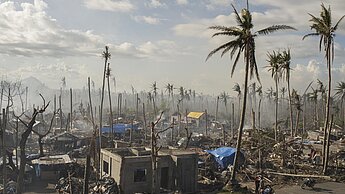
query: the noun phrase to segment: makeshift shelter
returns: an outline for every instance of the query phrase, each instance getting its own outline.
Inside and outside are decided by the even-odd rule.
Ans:
[[[114,124],[113,127],[114,133],[120,134],[124,134],[128,128],[129,129],[138,130],[138,124],[126,124],[120,123],[118,124]],[[112,130],[110,126],[103,126],[102,128],[102,132],[103,134],[106,133],[112,133]]]
[[[206,116],[205,112],[189,112],[188,116],[187,114],[188,122],[189,123],[195,123],[197,127],[201,127],[201,125],[207,123],[205,122],[203,124],[204,119],[205,120],[205,116]]]
[[[229,165],[233,165],[236,152],[236,148],[228,147],[221,147],[214,150],[206,150],[204,151],[212,155],[213,155],[216,161],[222,169],[224,169],[228,167]],[[239,160],[239,165],[242,165],[244,162],[244,158],[245,160],[244,154],[241,152],[240,151],[238,162]]]

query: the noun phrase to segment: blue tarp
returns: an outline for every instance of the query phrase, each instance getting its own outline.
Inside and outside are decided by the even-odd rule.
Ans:
[[[204,151],[214,156],[215,158],[215,159],[221,168],[224,169],[228,167],[229,165],[233,165],[236,151],[236,148],[228,147],[221,147],[214,150],[206,150]],[[239,155],[240,156],[238,161],[240,166],[243,162],[244,160],[244,155],[241,151]]]
[[[138,130],[138,125],[134,124],[135,125],[129,124],[114,124],[113,127],[113,129],[115,133],[119,133],[121,134],[125,133],[126,129],[129,129],[133,127],[133,130]],[[111,127],[109,126],[105,126],[107,127],[102,127],[102,133],[111,133]]]

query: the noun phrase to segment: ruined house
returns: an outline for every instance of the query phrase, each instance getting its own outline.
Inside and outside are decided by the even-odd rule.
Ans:
[[[192,123],[193,124],[197,127],[200,127],[205,126],[206,120],[206,116],[205,112],[189,112],[187,116],[188,120],[188,123]]]
[[[130,194],[138,192],[151,192],[152,172],[151,153],[149,149],[145,148],[110,148],[101,150],[101,170],[102,176],[107,175],[113,177],[118,184],[120,185],[121,193],[126,194]],[[158,174],[157,187],[167,190],[177,190],[183,193],[196,193],[197,189],[198,155],[191,151],[171,149],[164,149],[159,152],[157,175]]]
[[[53,150],[60,152],[67,153],[67,152],[77,148],[80,147],[81,143],[81,141],[79,138],[72,134],[68,132],[63,132],[48,139],[47,142],[47,143],[51,145]]]

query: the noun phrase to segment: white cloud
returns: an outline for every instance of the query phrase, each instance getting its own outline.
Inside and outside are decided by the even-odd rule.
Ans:
[[[114,11],[123,12],[127,12],[131,11],[135,9],[134,5],[128,0],[85,0],[85,6],[89,9],[107,11]]]
[[[185,48],[182,48],[177,45],[176,45],[174,41],[166,40],[162,40],[158,41],[154,41],[156,42],[148,41],[143,43],[136,46],[133,43],[125,42],[118,45],[110,45],[110,52],[114,55],[136,58],[148,58],[156,60],[164,60],[162,59],[168,60],[168,58],[173,56],[180,55],[186,55]]]
[[[162,0],[149,0],[151,1],[147,4],[148,6],[153,8],[166,7],[166,4],[162,2],[160,1]]]
[[[143,22],[149,24],[155,25],[160,24],[161,19],[150,16],[134,16],[133,19],[138,22]]]
[[[96,48],[102,44],[103,40],[100,36],[93,34],[92,31],[67,30],[58,25],[56,20],[47,15],[45,11],[47,4],[42,0],[36,0],[32,3],[22,3],[18,9],[17,9],[13,1],[8,1],[0,4],[0,53],[11,55],[34,56],[50,56],[54,57],[80,55],[85,55],[94,53]]]
[[[234,0],[208,0],[210,1],[206,3],[206,8],[210,10],[213,10],[219,7],[226,7],[230,6],[233,1]]]
[[[188,0],[176,0],[177,4],[182,5],[187,5],[188,4]]]

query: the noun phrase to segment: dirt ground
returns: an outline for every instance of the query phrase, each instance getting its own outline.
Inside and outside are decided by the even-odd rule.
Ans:
[[[32,184],[28,185],[26,185],[24,194],[35,194],[39,193],[44,194],[57,194],[59,193],[55,191],[55,187],[56,181],[52,180],[44,180],[40,179],[42,180],[35,180]]]
[[[323,183],[319,183],[314,186],[314,189],[301,189],[301,187],[297,185],[296,186],[292,186],[284,187],[280,189],[275,189],[275,192],[278,194],[311,194],[315,193],[330,194],[345,194],[345,184],[343,183],[329,182],[325,182]]]

